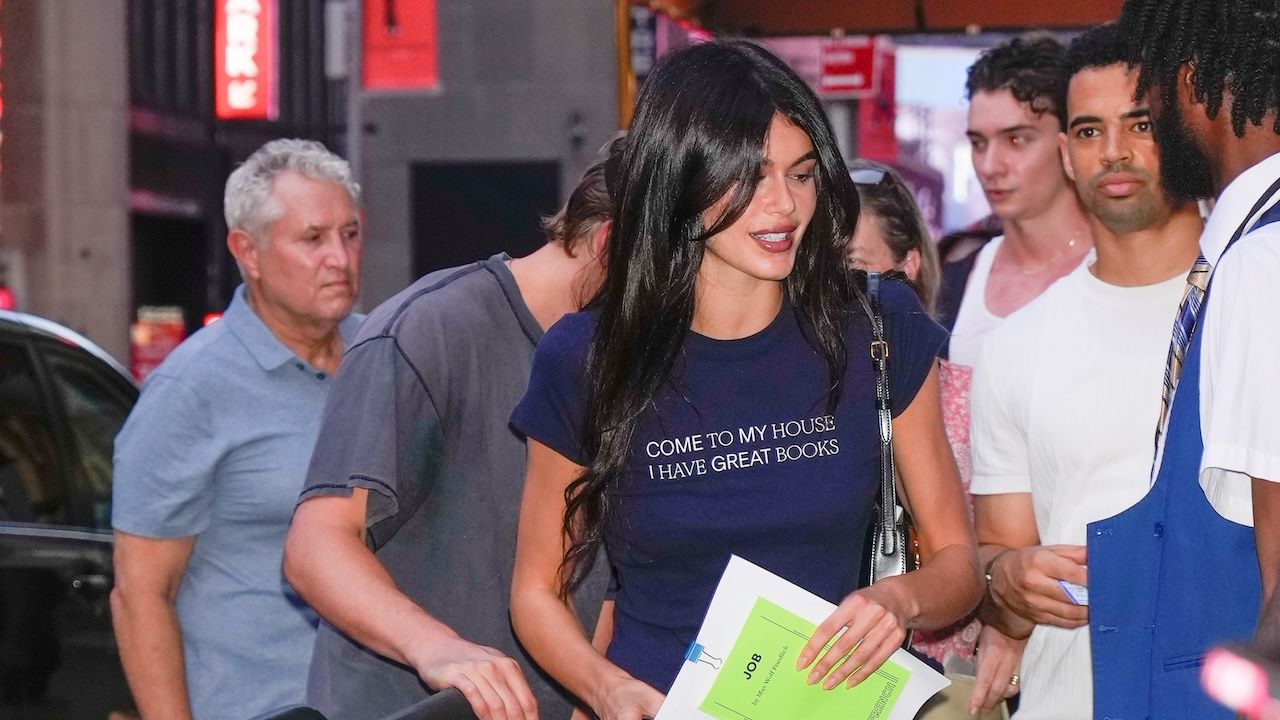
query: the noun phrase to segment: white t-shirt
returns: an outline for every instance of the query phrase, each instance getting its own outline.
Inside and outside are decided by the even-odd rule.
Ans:
[[[1201,236],[1201,250],[1214,268],[1210,299],[1203,318],[1202,369],[1200,380],[1201,423],[1204,448],[1200,471],[1201,484],[1214,507],[1225,519],[1252,526],[1251,476],[1280,482],[1280,380],[1276,372],[1280,349],[1280,223],[1274,223],[1244,236],[1223,256],[1227,241],[1273,182],[1280,177],[1280,153],[1251,167],[1231,182],[1223,192]],[[1259,214],[1278,201],[1274,195]]]
[[[1088,268],[1094,261],[1092,252],[1082,265],[1011,316],[987,338],[976,370],[971,403],[974,473],[971,489],[974,494],[1031,493],[1040,543],[1085,545],[1087,523],[1121,513],[1148,492],[1154,427],[1159,411],[1164,366],[1172,321],[1185,284],[1185,273],[1155,285],[1122,288],[1099,281]],[[1022,696],[1018,720],[1085,718],[1092,716],[1092,680],[1088,630],[1037,626],[1030,638],[1022,660]]]
[[[992,239],[979,250],[969,275],[948,346],[948,356],[951,362],[971,368],[976,366],[984,340],[991,331],[1003,322],[1005,318],[992,314],[985,301],[987,284],[995,257],[1005,237],[1001,235]]]

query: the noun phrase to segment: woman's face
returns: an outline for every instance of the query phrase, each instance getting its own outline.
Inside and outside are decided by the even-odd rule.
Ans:
[[[767,281],[778,282],[787,277],[793,268],[799,243],[814,213],[816,205],[816,154],[809,136],[780,114],[774,114],[766,139],[760,178],[751,201],[744,213],[730,227],[706,240],[706,249],[699,273],[700,279],[720,285],[741,286]],[[709,226],[715,222],[728,200],[727,196],[705,213],[704,222]]]
[[[847,246],[850,265],[856,269],[874,272],[885,272],[893,269],[898,263],[891,250],[885,241],[880,229],[880,218],[864,208],[858,216],[855,232]]]
[[[850,267],[871,272],[885,272],[896,270],[904,272],[911,281],[916,281],[919,269],[918,252],[912,249],[906,258],[898,259],[885,241],[881,231],[881,222],[878,216],[868,210],[864,207],[859,216],[854,234],[847,245],[847,251]]]

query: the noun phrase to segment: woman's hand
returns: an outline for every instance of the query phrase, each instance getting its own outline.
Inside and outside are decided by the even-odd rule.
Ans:
[[[639,720],[655,717],[666,696],[643,682],[624,674],[600,689],[597,698],[592,704],[597,716],[601,720]]]
[[[818,658],[807,678],[807,683],[814,684],[826,677],[823,687],[830,690],[845,680],[850,688],[868,677],[883,664],[902,643],[906,636],[906,618],[914,614],[896,586],[895,578],[888,578],[873,586],[857,591],[845,598],[832,614],[818,626],[810,640],[801,651],[796,670],[803,670]],[[821,650],[843,629],[843,633],[824,654]]]
[[[991,626],[983,626],[978,639],[976,679],[968,707],[971,716],[990,711],[1003,700],[1019,692],[1021,679],[1018,673],[1026,640],[1010,638]]]

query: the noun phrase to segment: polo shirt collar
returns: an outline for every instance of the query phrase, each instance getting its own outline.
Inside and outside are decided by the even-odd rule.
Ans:
[[[264,370],[271,371],[295,359],[294,355],[267,327],[248,303],[245,297],[245,286],[242,284],[236,288],[230,304],[223,316],[222,320]]]

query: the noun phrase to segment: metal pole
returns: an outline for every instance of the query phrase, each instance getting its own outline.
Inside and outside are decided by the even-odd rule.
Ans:
[[[349,40],[347,110],[347,130],[346,135],[347,157],[354,179],[363,185],[362,169],[363,119],[363,90],[362,67],[363,45],[363,0],[349,0],[348,9]]]

